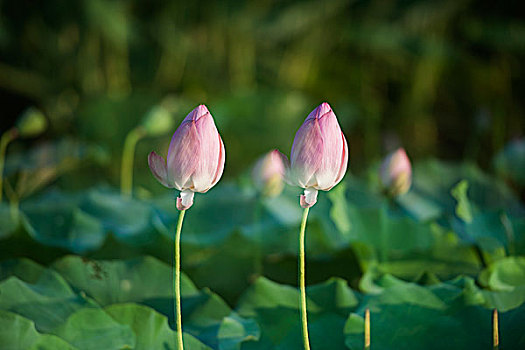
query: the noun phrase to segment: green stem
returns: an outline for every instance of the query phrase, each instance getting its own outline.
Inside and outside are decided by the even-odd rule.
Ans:
[[[181,311],[180,278],[180,240],[182,225],[185,213],[185,210],[180,211],[176,230],[175,241],[175,255],[174,260],[175,267],[174,284],[175,300],[174,315],[176,320],[178,349],[183,350],[183,341]]]
[[[370,348],[370,310],[367,308],[365,311],[365,319],[364,338],[364,348],[365,350],[369,350]]]
[[[121,194],[130,197],[132,192],[133,174],[133,170],[134,154],[136,145],[141,138],[145,135],[145,131],[143,127],[137,127],[129,132],[125,139],[122,158],[121,167]]]
[[[6,195],[9,201],[10,211],[11,217],[14,222],[18,222],[19,214],[19,202],[20,200],[16,192],[12,187],[7,179],[6,178],[5,185],[5,189]]]
[[[303,214],[301,225],[300,234],[300,247],[299,251],[300,255],[299,259],[300,269],[300,274],[299,278],[301,298],[301,317],[302,325],[303,341],[305,350],[310,350],[308,331],[307,318],[306,298],[305,277],[305,231],[309,208],[305,208]]]
[[[493,330],[493,350],[498,350],[499,348],[499,334],[498,317],[498,313],[497,309],[494,309],[493,312],[492,322]]]
[[[16,128],[12,128],[4,133],[1,137],[0,140],[0,202],[2,201],[3,189],[3,174],[4,170],[5,160],[6,151],[8,144],[16,138],[18,134],[18,132]]]

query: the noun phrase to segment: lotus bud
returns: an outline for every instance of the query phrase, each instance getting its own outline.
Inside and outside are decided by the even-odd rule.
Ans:
[[[158,136],[168,132],[168,131],[173,129],[174,124],[173,119],[170,113],[166,108],[161,105],[155,106],[149,110],[142,122],[142,125],[146,131],[148,135],[153,136]]]
[[[382,184],[391,196],[397,196],[407,193],[411,186],[412,174],[410,161],[404,149],[400,148],[388,155],[384,160],[380,168],[380,177]]]
[[[167,162],[154,152],[149,153],[148,161],[151,172],[160,183],[166,187],[181,191],[176,204],[178,210],[185,210],[193,205],[194,192],[205,193],[219,181],[223,173],[225,158],[225,151],[223,142],[217,130],[212,116],[204,105],[200,105],[187,115],[172,137],[167,156]]]
[[[17,129],[21,137],[33,137],[38,135],[45,131],[47,127],[47,121],[43,113],[39,110],[33,107],[30,107],[24,112],[16,124]]]
[[[274,197],[278,195],[282,192],[284,185],[285,162],[287,161],[284,155],[277,150],[274,150],[269,152],[258,160],[252,170],[252,178],[257,189],[264,195],[270,197]]]
[[[342,132],[336,117],[329,104],[325,102],[320,105],[310,113],[296,134],[291,151],[291,163],[287,176],[287,180],[290,184],[299,186],[306,189],[300,199],[300,203],[303,208],[311,207],[316,203],[318,190],[327,191],[339,183],[346,172],[348,161],[348,148],[346,139]]]

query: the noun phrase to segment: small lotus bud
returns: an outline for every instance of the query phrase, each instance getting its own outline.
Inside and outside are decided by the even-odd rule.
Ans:
[[[286,160],[284,155],[277,150],[273,150],[262,157],[257,161],[252,171],[252,178],[257,189],[264,195],[270,197],[278,196],[282,192],[284,185],[283,181],[285,169],[285,164]]]
[[[148,161],[150,169],[157,180],[166,187],[181,190],[181,195],[177,200],[177,209],[182,210],[188,209],[193,203],[194,192],[205,193],[218,182],[223,173],[225,158],[225,152],[224,145],[215,125],[213,118],[205,106],[201,105],[189,113],[175,132],[172,138],[168,151],[167,162],[154,152],[149,153]]]
[[[410,161],[404,149],[400,148],[387,156],[384,160],[380,168],[380,177],[382,184],[391,196],[397,196],[407,193],[411,186],[412,174]]]
[[[173,119],[170,113],[166,108],[161,105],[157,105],[150,109],[143,120],[142,125],[149,136],[157,136],[162,135],[168,132],[173,129],[174,125]]]
[[[301,196],[300,203],[304,208],[313,206],[316,202],[318,190],[327,191],[339,183],[346,172],[348,161],[348,148],[346,140],[342,132],[336,117],[329,104],[325,102],[320,105],[310,113],[301,127],[296,134],[292,147],[290,168],[287,175],[287,181],[305,189],[304,195]]]
[[[30,107],[24,112],[16,123],[16,127],[21,137],[33,137],[38,135],[42,133],[46,130],[47,126],[47,120],[42,112],[34,107]]]

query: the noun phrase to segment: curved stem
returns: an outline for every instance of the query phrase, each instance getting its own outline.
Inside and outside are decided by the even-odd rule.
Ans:
[[[369,350],[370,348],[370,311],[368,307],[365,311],[365,315],[364,342],[364,348],[365,350]]]
[[[307,318],[306,298],[305,281],[305,231],[309,208],[304,208],[303,215],[301,224],[300,235],[300,246],[299,251],[300,255],[299,260],[300,267],[299,265],[300,274],[299,279],[301,299],[301,317],[302,325],[303,341],[305,350],[310,350],[308,331]]]
[[[3,174],[5,162],[5,157],[6,151],[8,144],[16,138],[18,134],[17,128],[13,128],[3,133],[0,139],[0,202],[2,201],[3,189]]]
[[[125,139],[122,157],[121,166],[121,194],[130,197],[132,192],[133,175],[133,171],[134,153],[137,142],[145,135],[145,130],[141,127],[137,127],[129,132]]]
[[[6,195],[9,201],[9,204],[11,217],[14,222],[18,222],[19,214],[19,204],[20,200],[18,195],[14,189],[12,187],[7,179],[6,178],[5,185],[5,189]]]
[[[181,310],[180,275],[180,239],[183,220],[184,220],[185,210],[181,210],[179,214],[175,237],[175,243],[174,270],[175,268],[174,277],[174,291],[175,293],[174,314],[176,322],[177,332],[177,341],[179,350],[183,350],[183,338],[182,329]]]
[[[494,309],[493,312],[492,322],[493,330],[493,349],[495,350],[499,349],[499,336],[498,317],[498,313],[497,309]]]

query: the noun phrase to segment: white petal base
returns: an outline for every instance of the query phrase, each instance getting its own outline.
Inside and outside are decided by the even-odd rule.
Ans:
[[[181,192],[179,197],[177,197],[176,204],[177,209],[183,211],[181,210],[186,210],[190,208],[193,204],[194,192],[190,190],[186,189]]]
[[[303,195],[301,195],[300,199],[300,203],[301,207],[305,208],[309,208],[313,206],[317,201],[318,190],[313,188],[306,188]]]

